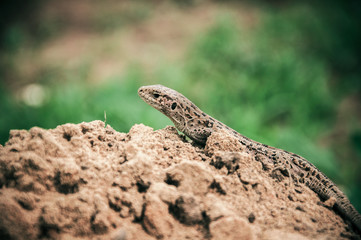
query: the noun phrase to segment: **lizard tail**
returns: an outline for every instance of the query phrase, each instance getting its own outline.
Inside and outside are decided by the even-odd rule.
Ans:
[[[359,233],[361,233],[361,216],[358,212],[346,197],[344,198],[337,197],[340,199],[336,199],[336,207],[341,213],[343,215],[349,220],[351,221],[354,226],[358,229]]]

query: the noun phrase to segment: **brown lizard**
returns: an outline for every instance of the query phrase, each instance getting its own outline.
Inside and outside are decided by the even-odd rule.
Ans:
[[[202,111],[188,99],[178,92],[174,90],[161,85],[152,85],[139,88],[138,94],[145,102],[165,115],[174,123],[177,129],[196,142],[201,144],[205,144],[209,136],[214,132],[223,129],[227,131],[238,139],[238,141],[250,151],[257,155],[261,155],[271,160],[277,166],[287,171],[294,181],[304,184],[318,194],[322,200],[333,199],[335,208],[340,212],[341,216],[347,219],[361,232],[361,216],[351,203],[343,192],[326,176],[311,163],[299,155],[280,149],[275,148],[255,141],[248,138],[208,115]]]

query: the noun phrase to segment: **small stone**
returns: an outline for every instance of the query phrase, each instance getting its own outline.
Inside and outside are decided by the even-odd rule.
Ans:
[[[221,130],[214,132],[207,140],[205,148],[207,155],[212,156],[215,152],[220,151],[236,152],[245,150],[246,147],[240,143],[238,139],[234,136],[230,134],[227,130],[221,129]]]
[[[167,171],[167,180],[173,182],[178,182],[178,190],[184,192],[192,192],[196,194],[203,194],[207,193],[210,185],[213,181],[213,177],[211,173],[204,165],[197,162],[183,161],[183,162],[175,166]]]
[[[259,175],[256,170],[250,169],[240,169],[237,171],[239,178],[243,184],[248,184],[253,185],[259,183]]]

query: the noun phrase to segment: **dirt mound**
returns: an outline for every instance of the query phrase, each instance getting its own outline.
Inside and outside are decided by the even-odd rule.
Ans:
[[[156,131],[142,124],[133,126],[129,133],[119,133],[99,120],[88,123],[62,125],[50,130],[46,130],[36,127],[29,130],[11,130],[9,140],[5,146],[0,146],[0,239],[181,239],[314,239],[336,239],[353,237],[354,233],[334,211],[313,192],[306,187],[293,185],[286,173],[272,167],[265,159],[256,159],[253,155],[246,152],[236,139],[224,132],[215,133],[209,139],[205,147],[193,145],[177,133],[175,127],[169,127]]]

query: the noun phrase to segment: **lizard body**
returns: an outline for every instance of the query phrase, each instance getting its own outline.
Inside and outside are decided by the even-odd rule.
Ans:
[[[326,200],[332,198],[335,200],[335,208],[361,232],[361,216],[350,202],[344,193],[326,176],[311,163],[299,155],[280,149],[274,148],[247,138],[224,124],[208,115],[202,111],[188,99],[181,94],[174,90],[160,85],[152,85],[139,88],[138,94],[145,102],[161,112],[169,118],[174,123],[176,128],[193,140],[204,145],[208,137],[214,132],[223,129],[238,139],[238,141],[257,156],[269,158],[274,164],[287,172],[293,181],[304,184],[318,194],[322,200]]]

